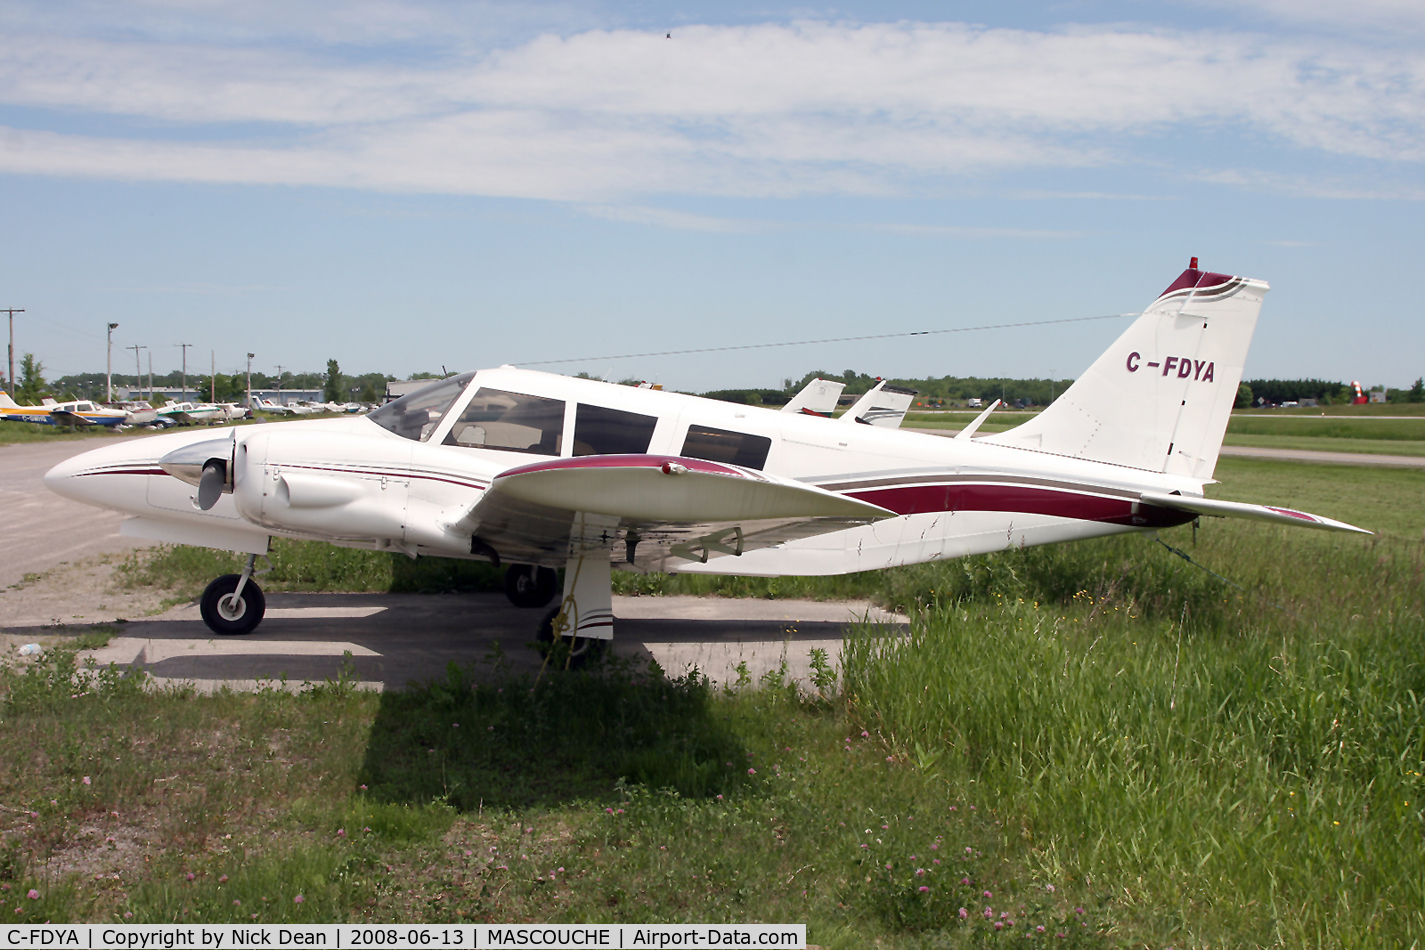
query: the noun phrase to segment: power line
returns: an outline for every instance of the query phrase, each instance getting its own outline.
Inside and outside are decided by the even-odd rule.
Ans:
[[[698,348],[664,351],[519,362],[511,365],[536,366],[569,363],[720,352],[872,340],[924,336],[1001,329],[1030,327],[1141,316],[1141,313],[1121,313],[1086,317],[1069,318],[917,331],[900,332],[805,340]]]

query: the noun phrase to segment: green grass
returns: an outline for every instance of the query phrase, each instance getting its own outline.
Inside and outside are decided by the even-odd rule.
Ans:
[[[1368,418],[1374,416],[1425,416],[1425,403],[1392,402],[1388,403],[1370,403],[1362,405],[1342,404],[1327,406],[1266,409],[1234,409],[1233,418],[1277,418],[1285,416],[1307,416],[1318,417],[1322,415],[1350,418]]]
[[[403,555],[339,547],[320,542],[306,542],[275,539],[269,557],[272,570],[259,578],[264,591],[313,591],[439,593],[459,591],[501,591],[503,572],[488,563],[441,558],[411,559]],[[115,580],[123,588],[153,587],[170,594],[173,601],[195,598],[218,575],[241,572],[247,556],[212,549],[165,545],[131,554],[116,569]],[[259,559],[259,570],[267,566]]]
[[[1425,933],[1425,472],[1224,459],[1213,496],[1293,505],[1379,529],[1373,539],[1206,518],[1195,540],[1186,526],[1164,537],[1246,589],[1230,588],[1141,537],[1114,538],[776,588],[743,579],[675,578],[760,596],[852,590],[904,605],[914,616],[909,638],[858,638],[848,644],[840,690],[813,701],[776,682],[730,692],[617,664],[597,675],[546,675],[538,684],[500,672],[500,659],[399,694],[367,695],[340,681],[292,694],[143,693],[126,677],[87,689],[59,662],[0,677],[0,747],[11,751],[0,777],[1,882],[43,892],[15,920],[261,920],[807,921],[811,943],[840,947],[976,947],[1013,936],[1015,946],[1409,946]]]
[[[0,445],[23,443],[45,442],[103,438],[124,437],[126,433],[117,433],[108,427],[92,426],[72,428],[21,422],[0,420]]]
[[[1020,878],[993,802],[946,798],[943,781],[859,732],[841,705],[807,701],[771,678],[758,689],[714,691],[702,680],[616,666],[598,675],[552,674],[539,681],[498,676],[479,684],[463,670],[421,689],[378,696],[328,682],[294,696],[280,691],[202,696],[181,690],[143,691],[138,680],[109,674],[98,689],[85,686],[61,653],[54,667],[33,666],[4,678],[3,735],[9,747],[26,750],[0,776],[7,849],[0,859],[0,898],[13,898],[17,920],[168,922],[464,921],[806,921],[814,943],[839,947],[939,945],[941,935],[962,943],[994,935],[978,894],[989,889],[1031,946],[1095,945],[1114,917],[1106,895],[1067,884],[1050,893],[1043,878]],[[962,923],[958,907],[974,907],[976,916]]]
[[[1425,456],[1425,441],[1394,441],[1369,439],[1322,438],[1318,437],[1281,435],[1238,435],[1228,434],[1224,440],[1224,445],[1320,452],[1342,452],[1354,454],[1370,454],[1417,457]]]
[[[1023,839],[1030,868],[1053,880],[1090,881],[1133,893],[1123,931],[1191,945],[1216,944],[1228,937],[1249,945],[1405,945],[1407,935],[1425,933],[1425,780],[1425,623],[1422,619],[1422,545],[1296,544],[1267,529],[1234,526],[1203,537],[1193,554],[1244,584],[1246,595],[1155,561],[1136,544],[1102,543],[1069,553],[1026,551],[1002,568],[994,599],[938,598],[927,604],[908,640],[861,640],[848,647],[846,685],[853,703],[895,753],[937,754],[947,781],[956,790],[988,791]]]
[[[1397,419],[1311,415],[1234,415],[1228,427],[1225,444],[1235,446],[1411,456],[1425,456],[1425,418]]]
[[[1235,416],[1229,421],[1228,435],[1288,437],[1302,439],[1343,439],[1377,441],[1425,442],[1425,417],[1413,419],[1344,418],[1337,416]]]
[[[1408,419],[1383,419],[1366,416],[1320,415],[1247,415],[1235,414],[1229,422],[1224,444],[1234,446],[1417,456],[1425,456],[1425,417]],[[974,413],[910,414],[904,423],[908,428],[958,430],[974,419]],[[1023,423],[1029,416],[992,416],[978,431],[984,433],[1003,432]]]

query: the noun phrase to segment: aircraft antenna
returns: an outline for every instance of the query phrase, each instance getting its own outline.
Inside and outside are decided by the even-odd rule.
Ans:
[[[511,364],[525,367],[576,362],[589,362],[635,358],[749,350],[758,349],[935,335],[990,330],[1041,326],[1141,316],[1140,312],[1035,321],[1024,321],[1010,323],[887,333],[817,339],[683,349],[677,350],[517,362]]]

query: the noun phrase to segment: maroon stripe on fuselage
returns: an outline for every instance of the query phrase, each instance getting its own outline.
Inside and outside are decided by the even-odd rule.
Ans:
[[[1006,485],[980,484],[975,485],[953,484],[949,485],[923,485],[871,490],[848,493],[851,497],[886,508],[902,515],[965,511],[993,511],[1041,515],[1130,526],[1167,527],[1193,521],[1194,514],[1139,503],[1135,514],[1133,501],[1071,492]]]
[[[472,488],[484,491],[487,485],[460,478],[426,473],[411,469],[364,469],[289,463],[276,465],[280,469],[295,469],[357,475],[364,477],[402,478],[442,482],[468,488]]]
[[[695,472],[730,476],[753,480],[763,480],[759,474],[712,461],[683,456],[622,454],[618,455],[594,455],[555,459],[532,463],[508,469],[499,474],[496,479],[517,475],[554,470],[614,468],[659,469],[666,463],[676,464]]]
[[[167,475],[168,473],[161,468],[147,469],[125,469],[100,470],[76,473],[76,476],[111,475]]]

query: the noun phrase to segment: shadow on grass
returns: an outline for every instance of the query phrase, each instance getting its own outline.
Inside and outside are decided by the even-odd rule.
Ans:
[[[746,757],[745,747],[726,722],[712,714],[711,686],[696,671],[670,680],[655,665],[640,671],[629,661],[611,658],[600,669],[583,672],[546,671],[542,677],[509,674],[497,656],[495,678],[450,664],[446,678],[383,694],[370,733],[360,779],[373,801],[417,805],[442,801],[459,811],[556,805],[579,799],[608,800],[621,781],[655,789],[671,788],[686,797],[705,797],[728,792],[742,783],[735,765]]]

